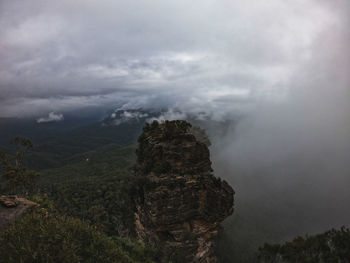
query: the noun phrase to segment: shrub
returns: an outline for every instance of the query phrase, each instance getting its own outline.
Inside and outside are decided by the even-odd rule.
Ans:
[[[141,259],[141,261],[136,260],[121,244],[121,240],[117,241],[97,231],[86,223],[78,219],[66,216],[47,214],[45,209],[37,208],[12,225],[0,236],[0,262],[8,263],[15,262],[37,263],[46,262],[78,263],[79,262],[105,262],[103,263],[116,262],[128,263],[137,262],[155,262],[148,256],[150,252],[144,252],[144,248],[140,246],[140,250],[136,257]]]

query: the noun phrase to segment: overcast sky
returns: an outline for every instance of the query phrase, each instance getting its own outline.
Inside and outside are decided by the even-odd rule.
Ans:
[[[244,111],[263,101],[277,102],[282,101],[303,89],[307,95],[302,98],[316,96],[321,78],[323,90],[343,90],[349,88],[349,30],[350,4],[349,0],[267,0],[263,1],[209,0],[188,1],[140,0],[121,1],[117,0],[62,0],[58,1],[36,0],[0,0],[0,116],[15,116],[47,114],[52,111],[61,112],[92,106],[116,107],[123,104],[127,107],[171,106],[190,111],[220,112],[224,115],[236,111]]]

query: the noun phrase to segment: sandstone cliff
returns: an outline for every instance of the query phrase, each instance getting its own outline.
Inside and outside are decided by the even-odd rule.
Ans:
[[[218,233],[220,222],[233,213],[233,189],[225,182],[212,175],[211,163],[206,140],[201,140],[191,132],[191,125],[184,121],[168,121],[161,124],[154,122],[150,125],[146,125],[139,139],[138,157],[136,171],[138,178],[138,190],[135,200],[136,205],[135,220],[136,232],[139,238],[146,241],[155,246],[160,247],[162,251],[171,256],[172,262],[217,262],[213,250],[214,238]]]

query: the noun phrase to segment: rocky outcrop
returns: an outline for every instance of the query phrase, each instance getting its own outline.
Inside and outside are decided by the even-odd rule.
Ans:
[[[163,252],[170,256],[173,262],[217,262],[214,253],[214,238],[218,233],[220,222],[233,213],[233,189],[225,182],[213,176],[208,148],[205,142],[197,140],[195,135],[191,133],[191,125],[184,121],[167,121],[161,124],[154,122],[150,125],[146,125],[139,139],[139,147],[137,151],[138,159],[136,169],[139,185],[135,200],[136,205],[135,220],[136,232],[139,238],[146,241],[155,246],[160,247]]]
[[[11,196],[1,196],[0,199],[0,233],[4,231],[7,226],[20,217],[27,211],[32,207],[36,205],[37,204],[24,198],[18,198],[18,197],[14,195],[9,195]]]

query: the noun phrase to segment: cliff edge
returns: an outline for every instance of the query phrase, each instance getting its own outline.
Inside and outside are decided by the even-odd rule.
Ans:
[[[212,175],[212,171],[208,143],[206,136],[194,134],[190,124],[185,121],[167,121],[160,124],[156,121],[151,124],[146,124],[139,139],[139,146],[137,150],[137,164],[135,169],[138,180],[138,187],[135,199],[136,210],[135,215],[136,232],[139,238],[159,248],[170,257],[173,262],[217,262],[214,252],[214,238],[218,233],[220,222],[233,213],[233,199],[234,191],[227,183]]]
[[[4,231],[6,227],[14,221],[19,218],[31,208],[37,204],[24,198],[18,198],[18,197],[14,195],[9,195],[11,196],[0,196],[0,234]]]

